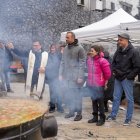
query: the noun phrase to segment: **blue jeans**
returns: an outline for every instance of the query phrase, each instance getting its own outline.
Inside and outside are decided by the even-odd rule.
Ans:
[[[118,81],[120,80],[115,79],[114,89],[113,98],[113,104],[112,111],[110,116],[115,117],[116,117],[116,116],[118,112],[121,98],[123,91],[124,90],[126,98],[128,102],[127,110],[126,115],[126,119],[130,121],[131,121],[133,113],[134,106],[133,91],[133,80],[129,80],[125,79],[122,81]]]

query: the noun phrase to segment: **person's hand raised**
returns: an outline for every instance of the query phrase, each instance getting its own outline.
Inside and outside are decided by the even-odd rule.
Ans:
[[[12,42],[10,42],[7,44],[7,48],[10,49],[14,49],[14,46]]]

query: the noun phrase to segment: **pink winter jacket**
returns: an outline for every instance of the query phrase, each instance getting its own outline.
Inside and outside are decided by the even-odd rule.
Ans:
[[[111,71],[109,62],[104,58],[103,58],[99,56],[94,56],[96,57],[88,57],[87,61],[88,77],[87,82],[88,86],[105,86],[106,81],[111,77]]]

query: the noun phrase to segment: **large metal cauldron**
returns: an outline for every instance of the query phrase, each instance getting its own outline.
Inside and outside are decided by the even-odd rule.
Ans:
[[[42,140],[42,138],[41,134],[42,134],[44,138],[55,136],[57,135],[57,123],[54,117],[50,117],[46,116],[44,118],[44,114],[48,108],[46,110],[46,105],[44,108],[44,105],[38,101],[17,99],[10,99],[6,98],[8,99],[0,99],[0,140]]]

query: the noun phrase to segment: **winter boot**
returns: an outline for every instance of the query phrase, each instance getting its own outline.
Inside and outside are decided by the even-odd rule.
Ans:
[[[95,124],[98,126],[102,126],[105,122],[106,116],[104,114],[100,114],[100,120]]]
[[[50,102],[49,114],[50,113],[56,112],[55,111],[55,104],[54,104]]]
[[[93,113],[93,118],[89,120],[88,119],[88,123],[97,123],[98,121],[98,114],[97,113]]]
[[[66,117],[64,118],[69,118],[74,117],[74,112],[70,112],[64,116]]]
[[[77,113],[76,118],[75,116],[74,121],[80,121],[82,118],[82,114],[81,113]]]

